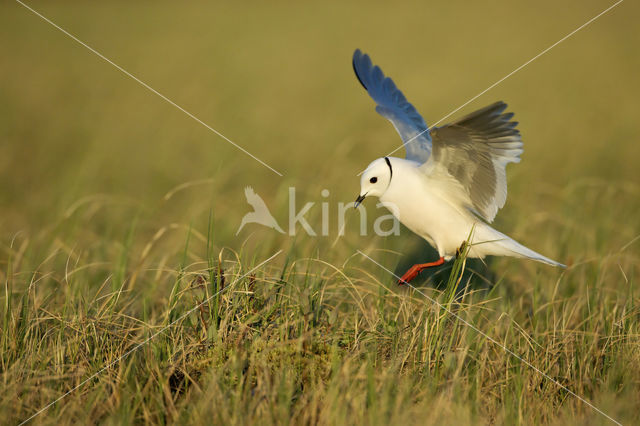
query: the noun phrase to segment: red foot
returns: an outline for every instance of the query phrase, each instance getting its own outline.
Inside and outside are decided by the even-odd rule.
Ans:
[[[398,282],[398,285],[408,284],[412,280],[423,270],[428,268],[442,265],[445,262],[444,257],[440,257],[440,259],[434,262],[413,265],[401,278]]]

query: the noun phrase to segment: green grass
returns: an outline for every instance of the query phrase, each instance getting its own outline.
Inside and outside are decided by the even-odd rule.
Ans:
[[[0,185],[0,420],[15,425],[72,390],[31,422],[39,424],[105,423],[330,424],[611,424],[606,418],[567,392],[568,388],[625,425],[640,421],[640,299],[636,287],[640,270],[640,204],[637,54],[636,5],[626,2],[465,108],[461,114],[499,99],[507,101],[520,122],[526,149],[521,164],[509,167],[509,199],[495,226],[538,252],[569,265],[566,271],[516,259],[489,259],[486,266],[468,259],[461,277],[462,258],[414,281],[417,289],[396,287],[395,278],[356,251],[360,250],[396,274],[411,259],[430,260],[426,243],[403,228],[400,236],[359,236],[357,213],[348,211],[345,236],[338,238],[336,203],[354,200],[359,188],[356,173],[373,159],[394,149],[399,140],[354,79],[349,63],[352,50],[360,46],[393,77],[430,124],[607,7],[599,0],[574,4],[450,3],[390,6],[385,2],[297,4],[286,2],[246,5],[192,3],[178,8],[172,3],[28,3],[283,173],[281,179],[16,4],[0,5]],[[316,202],[307,220],[319,233],[322,202],[330,202],[330,235],[310,238],[300,228],[295,238],[252,224],[235,236],[242,217],[249,209],[242,189],[251,184],[286,230],[289,186],[296,186],[297,203]],[[370,218],[383,212],[367,199]],[[538,374],[524,359],[566,388]],[[279,250],[275,259],[250,271]]]

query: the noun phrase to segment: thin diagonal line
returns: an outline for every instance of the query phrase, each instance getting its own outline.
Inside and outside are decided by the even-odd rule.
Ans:
[[[479,93],[468,100],[464,103],[447,114],[430,127],[434,127],[481,96],[507,79],[543,55],[593,22],[623,2],[625,0],[619,0],[571,32],[524,63]],[[388,156],[396,152],[406,145],[415,141],[422,134],[429,131],[429,127],[428,127],[386,155]]]
[[[102,54],[50,20],[34,9],[19,0],[15,1],[24,7],[72,39],[132,79],[173,106],[232,145],[281,177],[284,176],[278,171],[252,154],[244,148],[236,143],[173,101],[117,64]]]
[[[404,283],[422,295],[428,300],[454,317],[493,343],[500,347],[506,352],[519,360],[535,371],[539,373],[547,379],[563,389],[573,396],[581,401],[611,421],[621,426],[623,425],[611,417],[584,398],[580,396],[548,375],[528,361],[521,357],[501,343],[491,337],[463,318],[417,288],[409,283]],[[402,280],[397,275],[369,256],[358,249],[357,252],[399,280]]]
[[[43,407],[34,414],[19,424],[20,426],[25,424],[82,386],[99,375],[104,371],[110,368],[146,344],[154,338],[165,331],[176,323],[182,320],[189,315],[215,297],[232,287],[238,282],[250,274],[282,253],[281,249],[273,255],[259,264],[243,275],[232,282],[229,286],[225,287],[208,298],[190,310],[143,341],[92,375],[70,390],[55,400]]]

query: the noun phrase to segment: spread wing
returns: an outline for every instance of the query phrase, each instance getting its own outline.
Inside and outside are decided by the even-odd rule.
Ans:
[[[456,198],[468,208],[489,222],[493,221],[498,210],[504,206],[507,194],[507,188],[505,168],[507,163],[520,161],[519,155],[523,152],[520,132],[515,128],[518,122],[512,121],[513,113],[503,113],[507,106],[504,102],[498,102],[472,113],[453,123],[432,129],[433,149],[432,155],[427,163],[421,166],[425,172],[434,177],[440,178],[449,183],[446,196]]]
[[[431,136],[424,120],[414,107],[407,101],[405,97],[390,78],[385,76],[379,67],[373,65],[368,55],[357,49],[353,56],[353,68],[358,79],[376,103],[376,111],[392,123],[402,139],[406,150],[406,158],[423,163],[427,161],[431,152]]]

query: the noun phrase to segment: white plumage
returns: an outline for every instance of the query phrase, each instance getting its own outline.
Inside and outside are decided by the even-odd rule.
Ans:
[[[353,57],[353,68],[359,80],[377,104],[376,111],[391,121],[403,140],[407,154],[405,159],[387,157],[374,160],[361,176],[361,191],[356,203],[360,202],[367,196],[377,196],[402,223],[437,249],[441,259],[437,262],[413,266],[401,280],[409,282],[421,269],[439,264],[455,256],[458,248],[472,235],[469,256],[482,258],[488,255],[498,255],[528,258],[556,266],[565,266],[527,248],[490,226],[498,210],[504,206],[507,197],[506,164],[519,161],[523,144],[512,113],[505,113],[506,103],[497,102],[444,126],[429,129],[424,120],[391,80],[383,74],[378,66],[374,66],[368,56],[356,50]]]

